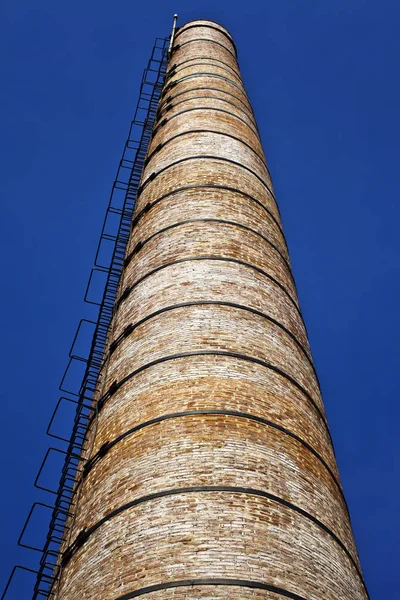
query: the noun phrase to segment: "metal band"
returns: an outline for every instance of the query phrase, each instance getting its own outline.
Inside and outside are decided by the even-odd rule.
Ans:
[[[325,423],[329,432],[324,414],[309,392],[291,376],[286,373],[279,368],[266,361],[250,356],[235,352],[215,350],[204,350],[200,351],[185,352],[164,356],[142,365],[124,377],[119,381],[114,381],[108,390],[98,402],[97,407],[98,412],[102,409],[106,401],[119,389],[128,381],[140,373],[156,365],[182,358],[205,356],[218,356],[232,358],[256,364],[266,368],[276,373],[294,385],[310,402],[319,415]]]
[[[238,75],[241,80],[240,72],[239,68],[236,69],[226,62],[218,58],[212,57],[208,55],[200,55],[178,62],[179,63],[174,63],[168,71],[166,76],[168,77],[170,72],[178,69],[178,67],[182,65],[192,61],[203,60],[203,59],[207,60],[211,60],[222,64],[226,67],[234,73],[232,74]],[[209,63],[212,64],[214,63]]]
[[[261,146],[259,138],[258,133],[249,123],[234,113],[220,108],[212,107],[208,107],[198,106],[200,107],[195,107],[184,110],[167,117],[168,118],[168,122],[177,117],[181,115],[190,112],[197,111],[208,111],[212,110],[217,112],[221,112],[227,114],[232,117],[237,119],[250,129],[252,133],[256,135]],[[158,132],[159,123],[157,124],[153,131],[153,135]],[[159,119],[163,119],[166,113],[162,113]],[[260,157],[260,155],[256,152],[257,156],[258,156],[264,160],[264,157]],[[154,150],[149,156],[149,158],[154,154]],[[250,145],[246,144],[251,148],[253,148]],[[241,139],[239,138],[233,138],[236,139]],[[167,143],[166,141],[162,144]],[[196,129],[192,131],[197,131]]]
[[[234,98],[244,106],[246,110],[248,110],[254,118],[254,114],[251,107],[244,102],[238,97],[230,92],[219,88],[208,86],[199,86],[201,87],[192,88],[185,90],[174,95],[168,97],[160,101],[160,108],[165,102],[169,102],[178,97],[184,94],[190,93],[190,92],[198,90],[211,90],[219,92],[230,96]]]
[[[304,517],[312,522],[330,536],[340,547],[345,553],[351,562],[364,586],[365,586],[361,572],[357,564],[352,555],[344,544],[333,531],[318,519],[306,511],[286,500],[268,492],[252,488],[220,485],[222,486],[198,486],[183,488],[170,489],[140,497],[112,511],[97,522],[88,529],[82,530],[78,535],[75,541],[65,552],[63,556],[63,563],[67,562],[72,556],[87,540],[91,535],[105,523],[114,517],[129,509],[146,502],[161,498],[191,493],[214,493],[223,492],[235,494],[244,494],[250,496],[255,496],[264,498],[280,504]]]
[[[168,306],[158,310],[150,314],[133,324],[128,325],[124,330],[110,345],[108,354],[112,354],[121,343],[125,339],[138,327],[144,323],[164,313],[180,308],[198,306],[219,306],[232,308],[249,312],[271,322],[282,330],[294,341],[309,363],[313,370],[318,383],[318,377],[311,358],[304,347],[294,334],[283,325],[275,319],[260,311],[250,307],[230,302],[205,300],[199,301],[186,302]]]
[[[290,264],[277,246],[261,233],[243,224],[228,220],[213,218],[201,218],[197,219],[190,219],[177,222],[162,229],[154,233],[143,241],[139,241],[131,252],[127,256],[124,263],[126,267],[138,250],[143,248],[143,246],[157,236],[164,233],[169,230],[177,228],[181,226],[193,223],[213,223],[224,224],[247,231],[259,237],[273,248],[279,255],[287,267],[290,277],[295,287],[296,287]]]
[[[305,598],[296,594],[279,587],[261,582],[237,579],[219,578],[199,578],[197,579],[192,579],[171,581],[147,586],[126,594],[115,599],[116,600],[127,600],[158,591],[183,587],[214,586],[239,587],[244,587],[254,589],[258,589],[271,592],[277,595],[294,600],[306,600]]]
[[[201,72],[197,73],[184,76],[174,81],[169,82],[165,87],[162,94],[163,95],[171,89],[183,82],[193,78],[202,77],[206,76],[224,80],[239,90],[250,104],[250,102],[245,91],[234,81],[228,78],[221,75],[210,72]]]
[[[271,189],[265,181],[254,171],[250,168],[243,164],[233,160],[215,155],[192,155],[194,156],[185,157],[177,160],[167,165],[156,172],[151,173],[147,179],[143,182],[138,191],[138,196],[142,193],[143,189],[147,184],[155,179],[159,175],[164,172],[168,169],[178,164],[191,160],[216,160],[229,163],[234,165],[247,171],[257,178],[260,182],[266,189],[275,201],[277,207],[278,213],[280,213],[275,196]]]
[[[182,72],[183,70],[191,68],[197,65],[206,65],[218,68],[230,74],[235,77],[239,83],[243,85],[241,77],[233,68],[229,70],[223,66],[216,65],[211,62],[202,61],[204,62],[194,62],[190,65],[183,66],[182,68],[175,67],[168,72],[166,79],[168,81],[177,74]],[[179,66],[184,63],[189,62],[188,60],[186,61],[182,61]],[[222,64],[227,64],[223,61],[218,61]],[[195,60],[197,60],[197,56]]]
[[[270,210],[256,198],[237,188],[215,184],[196,184],[198,185],[183,186],[169,192],[150,202],[136,214],[132,222],[133,226],[136,226],[141,217],[148,212],[155,206],[172,195],[179,192],[191,189],[218,189],[227,190],[231,192],[239,194],[254,202],[264,210],[266,211],[278,228],[284,241],[286,247],[287,249],[287,244],[282,227],[279,222]]]
[[[91,457],[85,464],[83,470],[83,479],[87,476],[100,459],[104,457],[113,447],[126,438],[150,426],[173,419],[184,418],[188,416],[230,416],[250,420],[262,424],[277,430],[297,441],[316,457],[329,473],[337,488],[343,500],[345,506],[348,512],[347,504],[340,484],[332,470],[326,462],[313,447],[297,435],[286,428],[271,421],[252,414],[233,410],[226,410],[205,409],[201,410],[190,410],[174,413],[170,413],[141,423],[131,428],[111,441],[103,445],[96,454]],[[77,484],[81,483],[81,478]]]
[[[253,117],[244,110],[232,102],[223,98],[218,97],[209,95],[202,96],[195,96],[173,103],[169,104],[161,111],[160,116],[164,117],[167,112],[173,108],[183,103],[188,102],[193,100],[206,99],[210,99],[225,103],[235,107],[237,111],[239,111],[245,115],[253,122]],[[259,134],[257,126],[254,122],[254,131]],[[231,112],[228,114],[232,114]]]
[[[186,262],[195,261],[212,260],[224,262],[228,262],[241,265],[254,270],[274,282],[285,294],[295,307],[305,328],[305,324],[299,306],[283,285],[271,275],[259,267],[238,259],[226,257],[217,257],[213,255],[203,255],[201,256],[196,256],[188,258],[177,259],[156,267],[142,276],[130,286],[129,286],[124,290],[115,304],[117,308],[129,295],[134,288],[147,278],[169,266]]]
[[[223,44],[209,38],[197,38],[186,41],[180,44],[176,44],[173,48],[173,52],[176,52],[177,50],[190,43],[201,41],[204,41],[209,43],[213,43],[223,48],[229,53],[233,56],[233,57],[237,62],[237,57],[236,53],[233,52]]]
[[[235,44],[233,40],[229,34],[225,31],[214,26],[206,24],[190,25],[185,24],[185,26],[180,28],[179,29],[175,36],[175,39],[182,33],[190,29],[200,27],[204,27],[212,29],[224,35],[231,43],[235,51],[237,57],[237,49]]]

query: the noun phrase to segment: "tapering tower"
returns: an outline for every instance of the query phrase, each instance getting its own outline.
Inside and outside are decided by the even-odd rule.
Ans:
[[[240,75],[234,39],[221,25],[210,21],[194,21],[181,26],[175,33],[167,69],[167,75],[144,168],[102,372],[100,398],[89,430],[90,456],[77,482],[79,486],[57,583],[52,587],[55,600],[125,600],[142,597],[151,600],[224,599],[363,600],[367,597],[313,362],[299,305],[279,214],[254,115]]]

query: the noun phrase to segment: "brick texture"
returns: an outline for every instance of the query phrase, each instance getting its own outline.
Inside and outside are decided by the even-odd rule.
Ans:
[[[73,551],[62,569],[55,596],[59,600],[116,600],[142,596],[152,600],[262,600],[365,600],[367,596],[306,332],[299,305],[280,216],[251,105],[242,82],[233,39],[223,27],[210,21],[193,21],[178,29],[143,175],[101,379],[101,407],[92,420],[87,440],[90,451],[85,473],[77,479],[73,519],[69,522],[68,538],[70,545],[86,531],[84,543]]]

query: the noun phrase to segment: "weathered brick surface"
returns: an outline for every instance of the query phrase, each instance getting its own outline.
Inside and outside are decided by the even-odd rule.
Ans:
[[[144,183],[153,172],[166,168],[172,162],[193,156],[216,156],[226,160],[238,162],[248,170],[251,170],[260,180],[268,185],[269,177],[265,164],[262,158],[254,152],[252,148],[244,145],[240,139],[232,138],[226,136],[222,133],[218,133],[211,131],[193,131],[175,139],[172,143],[165,144],[156,155],[152,155],[150,162],[144,170]]]
[[[192,188],[177,192],[157,204],[142,217],[138,222],[132,233],[132,238],[130,244],[130,250],[135,247],[138,242],[142,242],[162,229],[186,220],[201,219],[216,219],[227,220],[252,229],[272,242],[279,250],[287,261],[289,259],[286,244],[278,224],[268,212],[245,195],[225,189]]]
[[[199,59],[197,60],[191,60],[188,62],[184,62],[176,66],[174,70],[170,72],[168,79],[168,84],[172,81],[178,81],[186,76],[195,74],[197,75],[202,72],[227,78],[237,83],[245,94],[245,90],[240,77],[233,69],[230,65],[226,65],[221,62],[204,59]]]
[[[241,117],[247,119],[256,129],[256,123],[252,112],[247,103],[243,103],[242,99],[237,96],[234,92],[222,87],[218,81],[212,87],[203,87],[200,81],[193,81],[193,84],[186,90],[174,91],[173,89],[170,94],[166,94],[160,105],[159,115],[167,116],[167,112],[176,108],[182,108],[181,104],[194,98],[205,98],[212,97],[216,102],[223,103],[223,108],[232,107],[232,114],[238,113]]]
[[[256,268],[270,274],[284,288],[295,304],[297,304],[295,285],[287,264],[277,250],[253,232],[230,224],[209,222],[194,222],[182,224],[178,227],[161,232],[146,243],[135,256],[135,260],[130,263],[125,272],[124,279],[125,286],[131,286],[152,270],[173,261],[206,256],[214,256],[223,259],[233,259],[252,265]],[[129,250],[133,249],[130,244]]]
[[[139,196],[123,274],[113,321],[101,379],[104,402],[92,421],[87,439],[91,469],[77,481],[75,516],[67,536],[72,543],[83,530],[90,534],[63,567],[56,596],[56,600],[115,600],[134,591],[160,584],[161,588],[138,596],[156,600],[182,599],[257,600],[301,597],[310,600],[363,600],[367,598],[308,341],[300,310],[279,214],[251,106],[242,83],[231,36],[219,24],[195,20],[178,30]],[[274,586],[274,591],[233,586],[232,579]],[[200,585],[191,579],[231,579],[231,584]],[[188,579],[188,586],[162,589],[162,585]]]
[[[114,338],[115,340],[127,324],[135,323],[158,310],[183,302],[217,301],[234,303],[260,311],[277,320],[294,335],[305,350],[309,352],[305,329],[298,310],[285,291],[269,278],[245,265],[207,259],[198,261],[189,261],[170,265],[154,273],[135,286],[128,296],[120,305],[116,313]]]
[[[237,62],[232,52],[226,47],[211,43],[204,39],[195,39],[190,43],[176,49],[171,59],[171,67],[175,64],[179,64],[184,61],[193,58],[202,57],[213,58],[224,62],[239,72]]]
[[[228,50],[236,58],[236,50],[232,39],[229,39],[225,32],[221,28],[218,32],[216,28],[212,28],[208,26],[201,26],[198,22],[195,28],[182,28],[177,35],[175,40],[175,44],[182,46],[187,43],[197,39],[205,40],[209,40],[217,43]]]
[[[239,411],[263,418],[285,428],[308,442],[322,457],[338,478],[337,470],[329,438],[327,427],[321,415],[303,392],[277,373],[257,364],[246,362],[237,358],[217,356],[211,359],[205,355],[179,358],[150,367],[140,373],[133,379],[127,381],[114,395],[112,401],[107,402],[99,416],[96,426],[96,437],[94,454],[105,441],[115,438],[128,429],[141,423],[162,415],[188,410],[224,409]]]
[[[91,598],[98,597],[113,598],[154,583],[200,577],[220,577],[248,579],[270,583],[311,600],[326,598],[349,600],[365,597],[358,573],[348,556],[332,537],[310,520],[275,501],[243,493],[215,492],[195,492],[154,499],[122,512],[93,533],[83,548],[76,553],[69,563],[70,576],[61,582],[61,594],[73,598]],[[110,558],[115,566],[110,570]],[[96,594],[92,587],[96,581]]]
[[[204,185],[225,186],[236,189],[256,199],[270,210],[277,220],[279,220],[279,212],[274,198],[271,192],[254,174],[237,165],[214,158],[204,157],[190,157],[186,160],[169,166],[164,172],[158,172],[154,180],[148,182],[138,200],[135,213],[138,214],[147,204],[176,189],[186,186]]]
[[[244,121],[253,132],[257,134],[257,129],[249,111],[240,106],[233,98],[230,100],[228,96],[222,97],[220,93],[213,90],[196,90],[187,92],[180,97],[168,104],[168,110],[165,108],[161,111],[160,120],[166,117],[170,119],[184,111],[191,111],[203,109],[214,109],[217,111],[229,111],[230,114]],[[208,121],[207,126],[211,125]]]
[[[141,324],[126,338],[119,345],[112,356],[106,378],[106,388],[115,380],[119,381],[137,369],[164,356],[190,352],[214,351],[231,352],[258,359],[271,364],[285,373],[303,387],[318,406],[322,407],[318,384],[310,363],[305,357],[300,348],[288,334],[272,322],[262,317],[234,307],[214,305],[180,307],[161,314]]]
[[[324,523],[356,554],[346,515],[346,508],[334,477],[314,454],[306,451],[300,442],[274,428],[241,417],[200,415],[166,420],[147,427],[124,439],[112,448],[103,460],[99,461],[84,481],[79,517],[74,525],[78,532],[86,523],[95,523],[117,507],[145,495],[176,487],[192,487],[198,485],[223,485],[255,488],[270,492],[300,507]],[[99,496],[94,483],[98,480],[104,481],[103,494]]]
[[[173,146],[178,136],[181,136],[197,130],[202,132],[202,130],[225,134],[235,140],[239,139],[243,144],[248,145],[255,155],[264,160],[261,144],[257,134],[240,118],[225,112],[215,110],[208,108],[201,108],[188,112],[183,112],[171,116],[168,112],[168,122],[157,130],[150,147],[150,154],[161,143],[169,147]],[[159,157],[155,157],[157,163]]]
[[[200,70],[197,74],[188,75],[176,81],[173,87],[168,80],[161,102],[161,106],[167,103],[171,102],[180,97],[180,95],[196,88],[217,89],[223,90],[222,95],[226,94],[232,97],[237,101],[239,105],[246,109],[251,113],[252,111],[250,102],[242,86],[234,79],[221,74],[219,75],[214,75],[209,71],[204,71]]]
[[[186,60],[176,65],[168,73],[168,82],[178,79],[189,74],[197,73],[201,70],[209,70],[213,73],[219,74],[235,81],[242,87],[245,92],[241,78],[236,69],[225,63],[223,61],[207,58],[195,57],[197,58]],[[218,71],[214,71],[214,69],[218,69]]]

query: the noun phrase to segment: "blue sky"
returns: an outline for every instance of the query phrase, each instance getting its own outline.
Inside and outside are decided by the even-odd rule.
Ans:
[[[1,469],[4,487],[0,499],[2,542],[0,588],[15,562],[34,566],[36,556],[16,547],[18,533],[33,501],[52,501],[32,486],[36,472],[49,443],[44,431],[58,396],[58,386],[78,319],[92,315],[82,300],[110,190],[136,100],[142,72],[156,36],[168,36],[174,11],[180,14],[180,22],[203,17],[221,22],[235,36],[243,77],[256,114],[282,214],[303,311],[320,380],[364,573],[372,600],[397,598],[400,579],[398,564],[399,511],[398,386],[400,320],[399,315],[399,174],[400,38],[398,28],[400,5],[396,1],[349,0],[209,1],[136,3],[128,0],[76,2],[3,0],[0,7],[1,84],[1,209],[0,236],[3,283],[1,296],[2,432]],[[7,598],[29,598],[29,584],[21,582]]]

